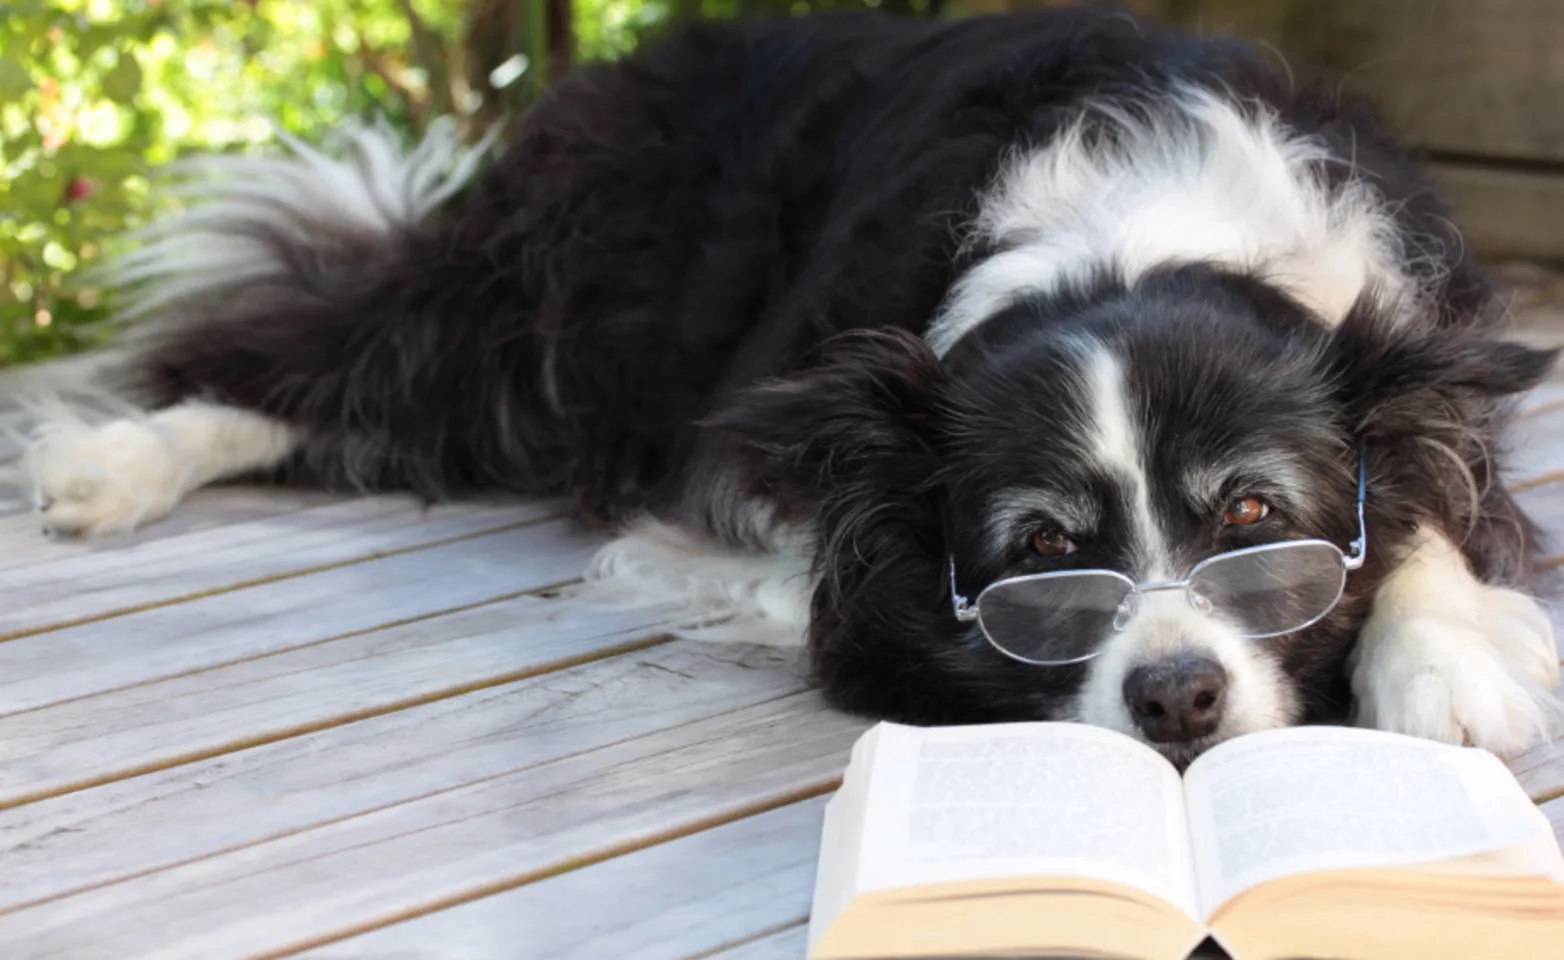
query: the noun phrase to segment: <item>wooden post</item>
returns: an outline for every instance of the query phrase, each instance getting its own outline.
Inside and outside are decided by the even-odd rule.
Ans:
[[[573,13],[571,0],[546,0],[547,8],[546,29],[547,69],[550,82],[558,79],[572,64],[574,53]]]

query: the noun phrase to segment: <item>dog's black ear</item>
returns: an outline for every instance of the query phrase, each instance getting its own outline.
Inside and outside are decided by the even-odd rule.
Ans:
[[[890,330],[843,335],[830,341],[800,373],[747,390],[711,422],[757,455],[760,480],[791,515],[806,517],[813,534],[818,585],[813,598],[809,638],[815,676],[832,703],[847,710],[916,721],[981,715],[981,691],[950,672],[935,679],[933,663],[956,647],[961,629],[949,615],[939,486],[942,408],[948,384],[942,364],[923,341],[912,334]]]
[[[1327,356],[1348,414],[1348,430],[1360,435],[1388,437],[1422,434],[1439,422],[1461,422],[1479,418],[1504,398],[1530,390],[1546,378],[1559,354],[1557,350],[1540,350],[1502,338],[1497,331],[1480,328],[1461,329],[1412,318],[1391,316],[1359,308],[1333,333]]]
[[[816,500],[847,485],[873,488],[884,494],[904,494],[926,488],[935,463],[939,409],[947,381],[941,363],[922,339],[901,330],[881,330],[846,333],[827,342],[799,373],[750,388],[733,399],[708,423],[760,454],[767,465],[767,479],[787,491]]]
[[[1512,580],[1528,572],[1534,543],[1531,529],[1499,482],[1502,430],[1510,399],[1542,382],[1553,366],[1558,351],[1539,350],[1503,339],[1498,330],[1441,326],[1429,318],[1394,318],[1359,310],[1334,331],[1326,355],[1345,416],[1344,431],[1366,442],[1370,486],[1368,505],[1371,529],[1410,531],[1412,524],[1431,521],[1463,547],[1479,575]]]

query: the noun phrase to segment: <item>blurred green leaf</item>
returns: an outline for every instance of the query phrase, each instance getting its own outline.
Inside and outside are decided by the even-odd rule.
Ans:
[[[33,82],[27,70],[14,60],[0,56],[0,100],[13,100],[19,98],[33,87]]]
[[[143,77],[143,71],[133,55],[122,51],[114,68],[104,75],[101,82],[104,95],[118,103],[129,104],[141,89]]]

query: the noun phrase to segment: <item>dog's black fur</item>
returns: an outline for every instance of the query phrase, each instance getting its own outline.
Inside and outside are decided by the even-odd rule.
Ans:
[[[1553,358],[1498,339],[1488,286],[1425,177],[1367,115],[1328,90],[1295,87],[1267,57],[1236,41],[1196,39],[1112,12],[1070,10],[933,25],[857,15],[690,27],[620,63],[588,66],[565,78],[528,113],[503,156],[431,221],[387,237],[321,218],[306,241],[263,220],[236,224],[287,265],[279,275],[216,284],[151,331],[132,370],[140,396],[155,408],[197,397],[262,413],[300,428],[303,446],[294,469],[330,486],[409,488],[435,500],[480,487],[574,496],[584,516],[613,524],[647,511],[739,547],[764,537],[744,503],[775,504],[769,519],[811,530],[819,576],[808,639],[821,682],[837,705],[901,720],[942,722],[1059,716],[1083,668],[1029,668],[1002,657],[952,616],[945,563],[953,550],[965,593],[1017,571],[1125,565],[1130,545],[1113,540],[1114,495],[1102,490],[1108,531],[1061,564],[987,538],[982,506],[996,489],[1037,480],[1092,491],[1100,481],[1071,454],[1066,415],[1081,402],[1058,367],[1060,335],[1084,331],[1117,347],[1137,398],[1154,410],[1151,473],[1173,475],[1179,453],[1258,435],[1299,454],[1313,493],[1262,529],[1209,529],[1199,509],[1167,502],[1182,560],[1289,536],[1353,537],[1357,441],[1368,449],[1370,557],[1334,614],[1276,648],[1310,720],[1340,717],[1348,707],[1345,660],[1396,543],[1422,522],[1447,532],[1484,580],[1514,582],[1528,576],[1532,529],[1497,483],[1493,455],[1508,396],[1536,384]],[[1221,265],[1171,264],[1129,283],[1111,276],[1009,307],[938,359],[921,337],[959,274],[996,251],[963,241],[984,191],[1015,149],[1049,143],[1090,99],[1155,101],[1182,84],[1226,92],[1251,110],[1261,105],[1352,163],[1321,165],[1325,179],[1366,178],[1382,196],[1408,249],[1407,269],[1431,295],[1418,324],[1392,322],[1367,298],[1334,330],[1273,285]]]

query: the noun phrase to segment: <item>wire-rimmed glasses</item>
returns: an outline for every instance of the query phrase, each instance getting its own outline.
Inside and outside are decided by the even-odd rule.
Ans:
[[[1334,608],[1343,594],[1347,573],[1362,566],[1366,552],[1365,499],[1367,478],[1360,448],[1357,508],[1358,534],[1347,554],[1329,540],[1309,539],[1272,543],[1218,554],[1195,565],[1183,580],[1140,582],[1112,570],[1063,571],[1006,578],[989,585],[971,602],[957,591],[954,556],[950,558],[951,594],[957,620],[977,623],[991,644],[1003,654],[1029,664],[1062,666],[1091,660],[1110,636],[1124,628],[1148,595],[1181,591],[1190,607],[1201,614],[1220,617],[1245,638],[1260,639],[1296,632],[1320,620]]]

